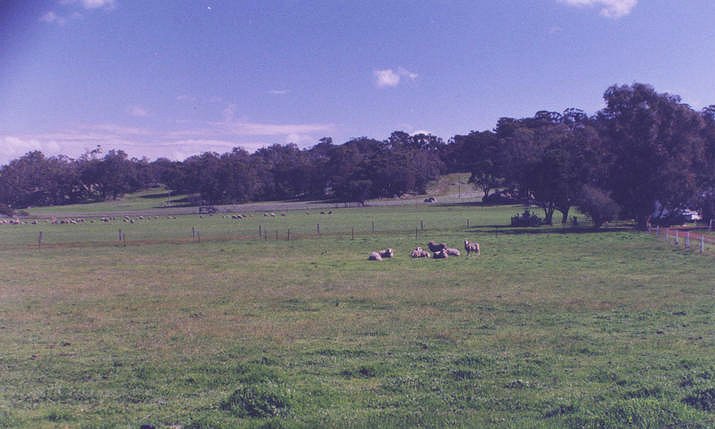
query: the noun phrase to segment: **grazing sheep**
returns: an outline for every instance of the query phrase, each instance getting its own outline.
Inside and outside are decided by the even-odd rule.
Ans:
[[[448,247],[446,243],[436,243],[432,241],[430,241],[427,246],[430,250],[430,251],[434,253],[445,249]]]
[[[381,250],[378,252],[382,258],[392,258],[394,255],[394,251],[392,248],[389,248]]]
[[[458,249],[454,248],[447,248],[443,250],[450,256],[460,256],[460,252]]]
[[[429,258],[429,253],[425,250],[420,247],[418,247],[411,251],[410,256],[413,258]]]
[[[445,259],[449,256],[448,255],[445,249],[443,249],[433,252],[433,259]]]
[[[368,257],[368,260],[373,261],[380,261],[383,259],[380,253],[374,251],[370,253]]]
[[[465,250],[468,256],[471,253],[476,253],[476,255],[480,255],[480,247],[478,242],[469,242],[466,238],[464,242]]]

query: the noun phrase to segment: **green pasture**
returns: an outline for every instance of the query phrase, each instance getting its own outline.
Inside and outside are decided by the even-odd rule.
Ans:
[[[120,211],[130,211],[172,207],[179,206],[183,204],[181,200],[186,195],[173,196],[165,187],[156,187],[145,190],[125,195],[117,200],[110,200],[99,202],[58,206],[34,207],[25,210],[34,215],[41,216],[50,214],[61,215],[64,213],[83,213],[89,215],[99,212]]]
[[[218,215],[87,223],[75,225],[0,225],[0,427],[136,428],[147,423],[159,428],[193,428],[554,427],[661,427],[706,428],[715,426],[715,260],[709,249],[705,255],[677,248],[649,234],[619,228],[595,233],[583,226],[516,230],[504,226],[519,208],[456,205],[381,208],[286,211],[273,217],[257,213],[240,221]],[[459,248],[464,238],[480,241],[483,255],[439,260],[410,260],[408,250],[429,240],[445,241]],[[387,247],[397,249],[395,259],[368,263],[369,251]],[[127,234],[126,248],[116,240],[119,227]],[[45,242],[37,249],[37,233],[42,230]],[[192,228],[201,232],[201,242],[192,238]],[[258,225],[268,236],[258,238]]]

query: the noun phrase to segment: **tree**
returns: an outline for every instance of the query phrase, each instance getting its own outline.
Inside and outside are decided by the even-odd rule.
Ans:
[[[657,201],[671,209],[678,209],[694,196],[697,188],[695,166],[703,154],[703,141],[700,134],[703,125],[702,117],[688,106],[681,103],[678,96],[658,93],[650,86],[637,83],[630,86],[612,86],[605,93],[606,108],[599,112],[598,118],[611,155],[613,159],[609,169],[607,182],[613,198],[623,210],[623,214],[635,219],[638,228],[645,229],[650,215]]]

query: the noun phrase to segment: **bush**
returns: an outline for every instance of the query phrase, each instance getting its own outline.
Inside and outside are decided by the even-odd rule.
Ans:
[[[528,209],[525,209],[523,213],[515,215],[511,218],[511,226],[516,227],[525,227],[538,226],[542,224],[542,219]]]
[[[287,393],[277,385],[269,382],[255,385],[239,387],[231,396],[221,403],[221,409],[228,411],[239,417],[248,417],[259,418],[280,416],[284,416],[290,408],[289,399]]]
[[[7,205],[2,203],[0,203],[0,215],[4,215],[10,217],[14,216],[14,210]]]
[[[605,191],[599,188],[589,185],[584,185],[581,190],[581,194],[578,199],[576,206],[582,212],[590,216],[593,222],[594,228],[598,229],[606,222],[616,219],[621,209],[616,202],[612,200],[609,194]]]

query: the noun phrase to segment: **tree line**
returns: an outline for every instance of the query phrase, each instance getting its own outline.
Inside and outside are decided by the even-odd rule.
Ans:
[[[212,204],[281,199],[331,199],[338,201],[363,203],[368,199],[424,192],[429,182],[448,172],[470,172],[470,182],[484,192],[484,201],[527,201],[542,207],[545,223],[552,223],[556,212],[565,223],[573,206],[590,215],[596,226],[617,217],[634,219],[638,227],[645,228],[656,206],[673,211],[687,207],[698,207],[706,218],[712,218],[715,210],[715,105],[697,112],[675,95],[656,92],[650,85],[637,83],[610,87],[604,94],[605,108],[592,115],[571,107],[561,112],[539,111],[532,117],[499,119],[494,129],[453,136],[448,142],[431,135],[395,131],[385,141],[361,137],[337,145],[327,136],[311,147],[303,150],[293,144],[267,146],[251,154],[240,148],[222,154],[207,152],[180,161],[131,159],[121,150],[91,151],[74,160],[65,156],[48,157],[35,150],[0,168],[0,202],[11,209],[104,200],[161,183],[176,193],[197,195],[197,202]]]

